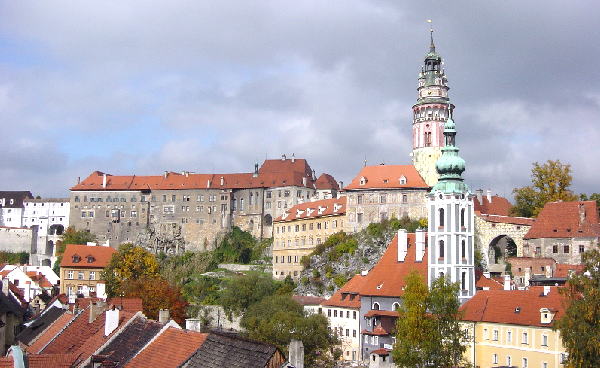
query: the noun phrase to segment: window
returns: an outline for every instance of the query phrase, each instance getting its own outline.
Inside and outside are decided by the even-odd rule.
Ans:
[[[73,270],[69,270],[67,275],[67,279],[73,279],[74,277],[74,272]]]
[[[563,251],[564,249],[564,253],[569,253],[570,251],[569,245],[565,245]]]
[[[349,337],[350,335],[349,329],[347,329],[346,328],[345,333],[346,331],[345,336]]]
[[[558,253],[558,245],[553,245],[553,253]]]
[[[507,343],[511,343],[512,341],[512,331],[507,331]]]
[[[402,203],[408,203],[408,196],[406,195],[402,195]]]
[[[91,271],[89,274],[89,280],[95,280],[95,271]]]
[[[374,302],[372,306],[372,309],[375,310],[380,310],[380,307],[379,303],[375,302]]]
[[[508,367],[509,365],[509,368],[512,364],[512,360],[510,356],[507,356],[506,360],[507,364]]]
[[[362,204],[363,202],[363,195],[361,194],[359,195],[357,195],[357,204]]]
[[[496,354],[492,354],[492,364],[498,364],[498,355]]]
[[[527,368],[528,366],[528,360],[527,358],[523,358],[522,361],[522,366],[523,368]]]
[[[522,344],[528,344],[528,334],[527,332],[523,332],[522,335]]]
[[[466,260],[466,240],[463,239],[461,242],[461,250],[462,258],[465,258]]]
[[[584,245],[579,245],[579,253],[583,253],[585,252],[585,248]]]
[[[542,335],[542,346],[547,347],[548,345],[548,336],[546,335]]]
[[[171,197],[171,201],[174,202],[176,201],[176,195],[172,195]]]
[[[380,195],[380,202],[381,204],[385,204],[387,201],[387,196],[385,194],[381,194],[383,195]]]
[[[334,310],[334,317],[337,317],[338,315],[338,311],[336,310]]]
[[[329,309],[327,310],[328,314],[328,317],[331,317],[331,309]]]
[[[492,340],[494,341],[498,341],[498,330],[493,330],[493,336]]]
[[[170,205],[172,206],[163,206],[163,213],[166,214],[173,214],[174,212],[174,206]]]
[[[353,330],[353,336],[351,336],[355,338],[357,334],[356,335],[356,330]]]
[[[363,219],[363,214],[361,213],[357,213],[357,221],[358,223],[362,223]]]
[[[465,209],[461,209],[460,216],[460,221],[461,227],[465,228]]]
[[[353,319],[356,319],[357,318],[357,314],[356,311],[353,311]]]
[[[444,252],[445,248],[444,245],[444,241],[442,240],[440,240],[439,243],[439,258],[444,258]]]
[[[78,271],[78,280],[84,280],[84,272],[82,271]]]

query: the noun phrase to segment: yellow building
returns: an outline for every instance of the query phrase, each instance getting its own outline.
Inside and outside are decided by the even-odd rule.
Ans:
[[[112,256],[117,250],[106,246],[92,246],[67,244],[60,266],[60,292],[68,295],[97,293],[97,284],[101,282],[100,275],[102,271],[109,263]]]
[[[480,291],[460,308],[464,311],[463,324],[467,334],[468,348],[466,354],[466,359],[476,367],[486,368],[491,367],[547,368],[562,367],[566,354],[559,332],[553,330],[554,323],[564,312],[562,299],[556,287],[533,287],[527,290],[496,290]]]
[[[343,231],[344,223],[346,216],[346,196],[338,199],[328,199],[300,204],[291,208],[283,215],[275,219],[273,223],[273,278],[282,279],[289,275],[294,278],[298,277],[303,269],[301,258],[308,255],[331,235],[338,232]]]

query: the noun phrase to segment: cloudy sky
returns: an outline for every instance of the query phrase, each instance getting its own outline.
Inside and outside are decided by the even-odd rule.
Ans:
[[[0,0],[0,189],[26,189],[43,196],[67,195],[70,186],[96,169],[115,174],[157,174],[166,170],[204,172],[247,172],[266,157],[277,158],[284,153],[306,158],[317,173],[328,172],[346,183],[358,172],[366,156],[368,163],[409,164],[412,105],[416,100],[417,75],[428,47],[428,18],[434,19],[436,45],[445,60],[461,153],[467,162],[466,177],[471,186],[510,196],[512,188],[528,184],[531,162],[558,159],[572,165],[575,192],[599,192],[600,125],[600,33],[595,1],[419,1],[407,2],[375,0],[283,1],[52,1]]]

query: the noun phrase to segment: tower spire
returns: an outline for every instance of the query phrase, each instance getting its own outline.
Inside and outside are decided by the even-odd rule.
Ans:
[[[430,53],[435,53],[435,46],[433,38],[433,34],[434,30],[433,29],[432,21],[433,20],[429,19],[427,21],[430,25]]]

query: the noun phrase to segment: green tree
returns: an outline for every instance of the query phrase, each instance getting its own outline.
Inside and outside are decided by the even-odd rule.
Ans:
[[[288,343],[293,339],[302,340],[305,350],[305,361],[307,367],[325,367],[331,365],[334,360],[334,349],[337,339],[331,334],[326,317],[319,314],[304,315],[303,308],[288,295],[274,295],[265,298],[249,307],[241,320],[241,324],[245,329],[249,338],[272,343],[279,347],[282,351],[287,352]]]
[[[561,291],[566,300],[566,312],[557,322],[555,326],[560,332],[563,344],[568,352],[568,367],[589,368],[600,366],[600,251],[593,249],[583,254],[584,273],[573,274],[566,285]]]
[[[56,251],[57,259],[53,269],[57,276],[60,272],[60,264],[62,260],[62,255],[64,252],[67,244],[75,244],[84,245],[90,242],[96,242],[96,236],[88,231],[84,230],[76,230],[74,227],[70,226],[65,231],[61,237],[61,240],[57,242],[56,247]]]
[[[395,364],[399,367],[421,367],[432,366],[441,368],[459,366],[463,363],[463,354],[466,349],[461,343],[460,314],[458,309],[460,304],[457,298],[458,285],[450,283],[446,278],[439,278],[434,281],[430,291],[420,275],[416,272],[412,272],[407,276],[405,290],[402,298],[403,302],[399,309],[400,317],[397,322],[396,342],[392,351]]]
[[[515,205],[512,209],[511,213],[518,216],[528,217],[537,216],[547,202],[558,201],[572,201],[577,199],[570,189],[572,178],[570,165],[561,163],[560,160],[549,160],[545,163],[541,164],[537,162],[533,163],[531,174],[532,181],[530,186],[514,189]]]
[[[124,292],[127,286],[127,283],[137,280],[152,278],[159,276],[159,265],[155,256],[143,248],[129,243],[120,246],[118,251],[114,253],[108,265],[103,271],[101,277],[106,283],[106,292],[109,297],[117,296]]]
[[[258,272],[251,272],[245,275],[237,275],[228,279],[223,282],[223,288],[219,297],[219,302],[227,313],[231,316],[232,314],[241,315],[247,310],[249,306],[260,301],[264,298],[276,294],[281,288],[283,293],[290,289],[282,282],[274,280],[270,275]]]
[[[580,194],[580,200],[584,201],[588,201],[588,200],[596,202],[599,213],[600,215],[600,193],[594,193],[589,196],[585,194]]]

